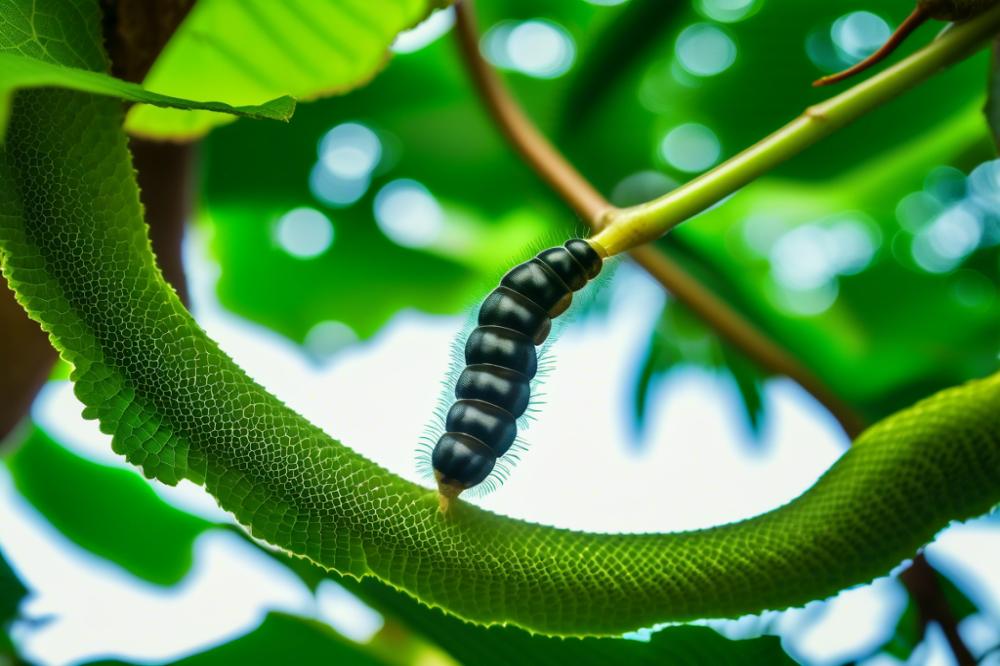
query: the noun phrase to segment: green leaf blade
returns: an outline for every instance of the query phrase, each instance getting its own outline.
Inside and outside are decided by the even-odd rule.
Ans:
[[[149,87],[183,97],[219,96],[241,105],[288,94],[304,100],[340,94],[368,82],[388,62],[388,48],[399,32],[413,26],[440,4],[426,0],[392,0],[376,3],[293,0],[279,3],[266,0],[200,0],[164,49],[145,81]],[[140,105],[129,112],[127,126],[128,132],[152,138],[195,139],[230,118],[202,110],[189,114]]]
[[[114,97],[128,101],[150,104],[157,107],[187,110],[206,110],[258,119],[289,120],[295,108],[295,100],[287,96],[278,97],[258,105],[236,106],[214,101],[194,101],[151,92],[138,85],[123,81],[102,73],[57,64],[8,52],[0,52],[0,138],[4,134],[10,101],[15,90],[29,88],[56,87]]]

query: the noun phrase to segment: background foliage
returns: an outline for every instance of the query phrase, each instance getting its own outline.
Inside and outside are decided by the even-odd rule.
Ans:
[[[451,41],[443,37],[412,53],[398,54],[372,82],[346,95],[299,106],[292,124],[240,121],[212,132],[201,145],[201,196],[196,224],[207,233],[220,268],[219,297],[230,310],[300,344],[318,360],[375,336],[400,310],[455,314],[474,301],[521,250],[548,234],[560,236],[580,231],[561,206],[523,167],[491,126],[470,90]],[[784,344],[871,421],[935,391],[996,369],[1000,335],[1000,172],[984,115],[986,56],[980,55],[873,114],[677,230],[659,244],[757,324]],[[493,55],[511,71],[510,82],[530,113],[589,178],[622,205],[658,195],[700,170],[672,157],[669,138],[679,127],[717,153],[705,168],[760,138],[825,94],[808,88],[808,80],[856,59],[878,33],[878,16],[893,24],[910,9],[906,0],[830,1],[819,7],[790,0],[675,3],[633,0],[620,5],[509,0],[480,6],[487,53],[521,22],[543,20],[571,41],[571,65],[557,76]],[[418,1],[365,15],[365,3],[318,3],[263,14],[265,3],[201,2],[146,81],[152,90],[184,97],[253,104],[286,94],[307,98],[345,91],[366,82],[383,63],[384,45],[428,10]],[[184,662],[225,663],[251,655],[289,656],[285,647],[295,645],[297,662],[408,663],[427,657],[472,661],[486,650],[501,664],[509,654],[533,654],[540,663],[560,660],[776,663],[782,656],[773,637],[737,644],[699,626],[662,630],[648,643],[601,641],[566,643],[509,630],[470,628],[376,584],[341,582],[392,621],[375,640],[360,646],[313,620],[272,612],[256,631]],[[191,568],[193,541],[215,524],[165,504],[137,475],[80,459],[35,425],[11,436],[4,461],[17,492],[69,540],[151,584],[179,585]],[[667,300],[635,375],[636,429],[650,409],[650,390],[669,372],[688,364],[716,369],[733,377],[753,428],[764,418],[760,370],[724,345],[678,304]],[[280,234],[289,212],[306,208],[332,220],[334,239],[328,250],[304,261]],[[135,108],[128,128],[146,135],[190,137],[208,130],[220,116]],[[26,589],[0,560],[0,621],[13,622]],[[905,660],[921,639],[909,606],[885,652]],[[369,149],[367,168],[344,172],[322,150],[326,148]],[[958,587],[945,581],[959,618],[978,612]],[[422,218],[390,213],[393,187]],[[316,588],[323,574],[275,555]],[[203,77],[191,76],[206,60],[205,51],[239,57],[208,60]],[[342,62],[353,66],[317,70],[315,63]],[[908,49],[933,36],[925,27]],[[852,34],[843,22],[852,15],[860,26]],[[0,656],[16,648],[0,639]]]

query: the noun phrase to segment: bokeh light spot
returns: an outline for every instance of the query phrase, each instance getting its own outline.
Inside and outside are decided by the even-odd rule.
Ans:
[[[715,133],[709,128],[703,125],[695,123],[688,123],[679,126],[670,131],[664,138],[660,146],[660,152],[666,162],[678,169],[689,173],[702,171],[714,165],[719,159],[721,155],[721,145]]]
[[[391,47],[392,51],[396,53],[410,53],[420,50],[434,42],[450,30],[454,24],[455,16],[453,7],[448,7],[436,11],[415,27],[398,34]]]
[[[914,261],[926,271],[938,273],[952,270],[979,245],[983,235],[983,221],[980,213],[973,205],[957,204],[948,208],[914,238],[911,250]]]
[[[275,230],[275,241],[289,254],[300,259],[309,259],[320,255],[327,251],[334,241],[334,228],[330,220],[321,212],[315,209],[306,207],[301,207],[292,210],[283,215],[278,221]]]
[[[725,22],[735,22],[747,18],[759,8],[760,0],[699,0],[697,7],[703,15],[715,20]]]
[[[832,280],[816,287],[800,290],[773,287],[769,290],[772,298],[778,306],[788,312],[801,316],[816,316],[828,310],[835,303],[839,293],[839,284],[837,280]]]
[[[923,190],[945,205],[958,201],[966,195],[967,189],[967,176],[960,170],[950,166],[940,166],[931,170],[925,180]]]
[[[386,236],[401,246],[416,248],[425,247],[431,244],[440,236],[444,221],[444,212],[437,200],[423,184],[410,179],[398,179],[387,184],[376,195],[374,203],[374,211],[377,224]]]
[[[374,131],[359,123],[349,122],[335,126],[326,133],[321,140],[318,148],[319,158],[330,174],[340,179],[353,180],[368,176],[378,163],[381,156],[381,143]]]
[[[996,287],[992,281],[980,272],[968,269],[963,269],[955,272],[952,287],[952,292],[959,303],[967,308],[975,310],[987,310],[994,305],[997,295]]]
[[[716,75],[728,69],[736,60],[737,50],[735,43],[723,30],[708,24],[700,23],[685,28],[678,37],[675,48],[675,53],[682,67],[691,74],[704,77]]]
[[[614,204],[622,207],[635,205],[649,201],[663,195],[675,188],[679,184],[673,179],[658,171],[647,170],[638,172],[630,175],[621,180],[612,191],[611,199]]]
[[[490,29],[483,37],[482,48],[485,57],[496,66],[517,71],[536,78],[556,78],[569,70],[575,58],[575,44],[568,32],[557,23],[544,19],[538,19],[521,22],[503,22]]]
[[[992,160],[976,167],[969,176],[967,183],[968,195],[973,203],[986,211],[1000,211],[1000,160]]]
[[[845,15],[836,20],[831,27],[831,36],[833,43],[842,54],[851,62],[856,62],[870,55],[880,47],[891,35],[891,29],[888,23],[877,15],[867,11],[857,11]]]
[[[940,214],[942,207],[939,201],[933,196],[923,191],[919,191],[907,195],[901,199],[896,208],[896,218],[901,226],[912,233],[917,233]]]
[[[306,335],[304,342],[304,347],[311,358],[321,361],[328,359],[344,348],[352,344],[358,340],[358,336],[352,328],[343,322],[329,320],[318,323],[311,328]]]
[[[330,206],[339,207],[347,206],[356,202],[365,194],[370,184],[370,179],[367,175],[356,179],[346,179],[340,178],[330,173],[323,162],[317,162],[310,173],[309,184],[310,190],[314,197]]]
[[[877,226],[851,214],[834,219],[798,226],[780,237],[773,245],[770,255],[772,275],[777,283],[789,289],[802,291],[818,288],[834,280],[841,275],[855,274],[863,270],[870,263],[881,240]]]
[[[787,225],[783,219],[774,215],[757,213],[746,218],[742,224],[742,237],[746,246],[759,256],[765,258],[769,257],[772,249],[777,241],[787,230]]]

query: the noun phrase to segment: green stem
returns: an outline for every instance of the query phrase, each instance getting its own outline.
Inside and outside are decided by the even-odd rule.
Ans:
[[[630,208],[609,211],[605,216],[603,229],[593,238],[612,256],[656,239],[689,218],[706,209],[836,131],[929,78],[944,68],[962,60],[986,45],[1000,29],[1000,6],[996,6],[973,19],[953,27],[935,41],[894,66],[836,96],[809,108],[791,123],[712,170],[660,198]]]

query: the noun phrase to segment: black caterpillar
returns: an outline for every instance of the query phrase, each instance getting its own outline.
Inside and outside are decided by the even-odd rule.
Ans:
[[[574,293],[599,274],[603,266],[602,256],[585,240],[575,239],[541,252],[533,258],[513,268],[501,279],[500,286],[488,295],[478,312],[478,326],[469,334],[464,351],[466,366],[457,380],[454,402],[447,413],[444,432],[434,446],[431,460],[444,508],[449,500],[465,490],[482,483],[490,474],[499,458],[509,450],[517,436],[517,420],[528,408],[531,382],[539,366],[535,347],[544,343],[551,330],[551,319],[561,315],[570,305]]]

